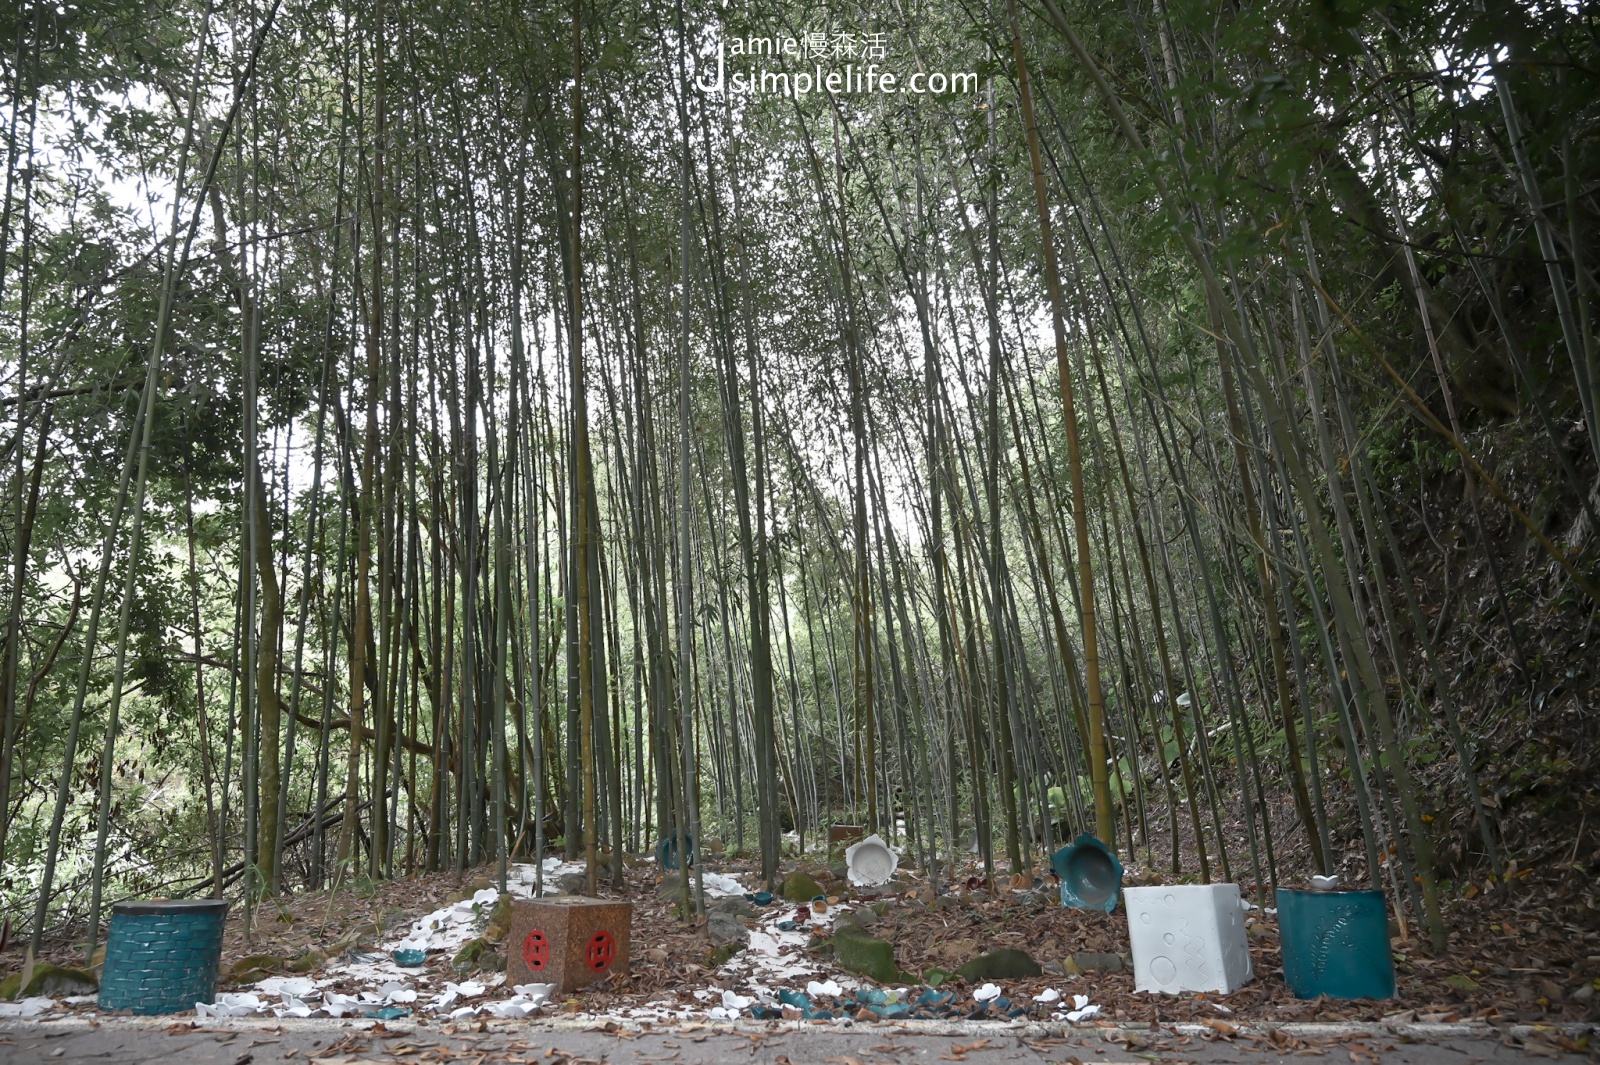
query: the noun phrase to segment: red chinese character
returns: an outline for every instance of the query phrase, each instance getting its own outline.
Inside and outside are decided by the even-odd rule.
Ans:
[[[536,971],[542,970],[549,961],[549,942],[542,930],[534,929],[525,937],[522,949],[522,953],[524,960],[530,969]]]
[[[590,967],[597,972],[606,971],[616,956],[616,943],[608,931],[600,930],[592,937],[587,948],[587,960]]]

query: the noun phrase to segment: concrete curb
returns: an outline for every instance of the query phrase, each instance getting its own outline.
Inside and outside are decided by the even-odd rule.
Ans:
[[[1010,1035],[1022,1038],[1091,1037],[1098,1032],[1106,1042],[1117,1042],[1109,1033],[1150,1034],[1151,1026],[1144,1022],[1089,1024],[981,1021],[846,1022],[746,1021],[643,1023],[636,1020],[573,1019],[560,1017],[508,1020],[487,1017],[455,1026],[475,1030],[484,1022],[489,1033],[543,1031],[558,1033],[625,1031],[636,1034],[673,1034],[688,1031],[745,1036],[760,1033],[803,1032],[817,1034],[880,1032],[914,1036],[955,1037]],[[1516,1039],[1553,1035],[1575,1038],[1600,1032],[1600,1026],[1588,1023],[1514,1024],[1499,1026],[1480,1021],[1443,1023],[1329,1022],[1271,1022],[1226,1020],[1245,1036],[1275,1031],[1298,1038],[1385,1037],[1421,1042],[1510,1036]],[[198,1020],[186,1014],[147,1017],[102,1015],[0,1020],[0,1032],[23,1030],[87,1030],[99,1028],[132,1031],[164,1031],[173,1028],[213,1031],[361,1031],[380,1024],[372,1019],[250,1017]],[[412,1016],[381,1023],[389,1032],[442,1031],[451,1023],[441,1018],[422,1025]],[[1160,1025],[1159,1031],[1190,1035],[1216,1034],[1214,1029],[1202,1023],[1186,1021]]]

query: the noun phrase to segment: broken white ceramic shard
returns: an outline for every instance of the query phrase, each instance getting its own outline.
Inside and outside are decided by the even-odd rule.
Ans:
[[[263,994],[276,994],[282,997],[293,997],[303,999],[315,993],[316,985],[312,980],[296,977],[270,977],[257,982],[254,986],[256,991]]]
[[[502,1019],[522,1019],[537,1011],[540,1004],[519,996],[509,1000],[486,1004],[479,1009],[485,1012]]]
[[[1067,1021],[1075,1023],[1089,1019],[1099,1014],[1101,1010],[1100,1005],[1090,1004],[1088,995],[1073,995],[1074,1009],[1066,1014]]]
[[[980,1003],[986,1003],[998,998],[1002,994],[1002,990],[999,986],[992,983],[984,983],[974,993],[974,999]]]
[[[1047,1004],[1058,1001],[1061,997],[1060,993],[1057,989],[1049,988],[1034,996],[1034,1002]]]
[[[340,1017],[350,1014],[360,1014],[364,1012],[365,1006],[358,996],[352,996],[331,992],[324,992],[323,1010],[331,1017]]]
[[[724,990],[722,994],[722,1006],[727,1009],[738,1013],[753,1004],[754,998],[741,996],[730,990]]]
[[[312,1007],[292,995],[284,995],[282,1006],[274,1008],[273,1012],[277,1017],[289,1016],[300,1018],[309,1018],[314,1011]]]
[[[807,985],[806,992],[811,997],[822,996],[835,997],[843,993],[841,986],[832,980],[822,982],[810,981]]]
[[[227,993],[218,995],[214,1004],[196,1003],[195,1008],[198,1017],[239,1017],[263,1011],[267,1005],[253,993]]]
[[[528,1000],[536,1005],[541,1004],[550,998],[557,989],[557,985],[553,983],[527,983],[529,984],[514,985],[513,990],[518,998]]]
[[[705,893],[710,896],[723,897],[742,896],[746,893],[746,889],[739,881],[728,875],[712,872],[704,872],[703,877]]]
[[[0,1017],[9,1018],[31,1018],[39,1015],[47,1011],[56,1005],[55,1000],[44,996],[24,998],[21,1002],[0,1002]],[[203,1004],[196,1003],[197,1009]]]
[[[1124,888],[1137,990],[1176,993],[1185,991],[1231,993],[1251,979],[1252,971],[1238,885],[1231,884],[1136,887]]]
[[[898,857],[877,834],[873,834],[847,848],[845,854],[849,881],[858,886],[878,886],[888,882],[897,869]]]

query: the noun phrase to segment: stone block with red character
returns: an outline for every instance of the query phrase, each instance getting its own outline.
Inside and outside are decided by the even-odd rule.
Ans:
[[[507,983],[554,983],[563,992],[575,990],[615,973],[628,972],[632,904],[625,902],[573,896],[560,896],[535,900],[513,899],[508,947]]]

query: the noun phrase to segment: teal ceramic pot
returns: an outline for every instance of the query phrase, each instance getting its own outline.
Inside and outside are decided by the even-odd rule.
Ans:
[[[129,1010],[136,1014],[163,1014],[192,1010],[198,1002],[212,1003],[223,942],[224,921],[229,903],[220,899],[120,902],[113,906],[98,1000],[101,1010]]]
[[[662,870],[674,869],[678,867],[678,841],[675,834],[659,840],[656,845],[655,854],[658,867]],[[696,864],[697,853],[695,840],[692,834],[685,833],[686,840],[687,862],[692,866]]]
[[[1395,972],[1389,942],[1385,894],[1379,890],[1330,891],[1278,888],[1277,899],[1284,978],[1298,999],[1311,999],[1323,995],[1338,999],[1382,999],[1395,997]]]
[[[1061,880],[1061,902],[1064,907],[1102,910],[1109,913],[1114,911],[1122,885],[1123,869],[1115,854],[1093,835],[1082,834],[1071,844],[1055,852],[1051,859],[1052,868]]]

